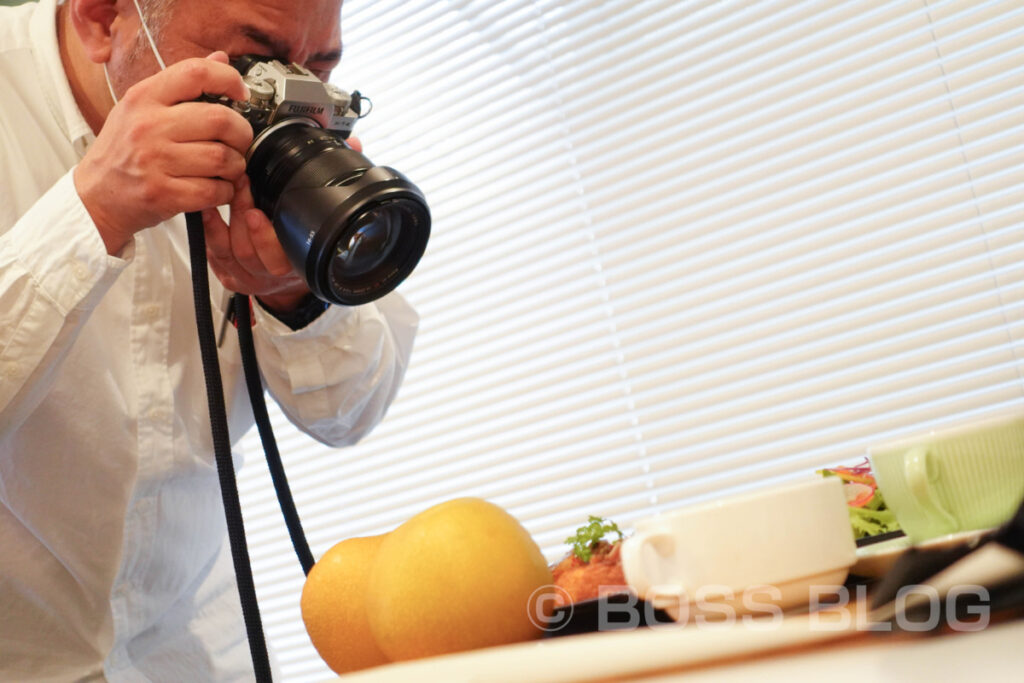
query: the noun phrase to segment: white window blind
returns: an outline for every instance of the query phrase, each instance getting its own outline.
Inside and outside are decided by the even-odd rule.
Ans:
[[[422,314],[421,329],[404,387],[384,422],[361,444],[341,451],[324,448],[289,427],[278,412],[273,420],[293,490],[315,556],[346,537],[383,533],[435,502],[466,495],[483,496],[507,508],[525,524],[552,560],[562,552],[562,540],[591,513],[611,517],[624,526],[657,510],[859,458],[872,442],[1024,408],[1024,5],[1017,1],[683,2],[676,0],[345,0],[345,57],[335,82],[371,95],[376,108],[357,130],[372,160],[402,170],[426,192],[434,217],[434,232],[423,263],[401,289]],[[308,643],[297,608],[303,578],[287,537],[254,432],[241,441],[247,460],[240,482],[265,629],[288,681],[327,680],[331,675]]]

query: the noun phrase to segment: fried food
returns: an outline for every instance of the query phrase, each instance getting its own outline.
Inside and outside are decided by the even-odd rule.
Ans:
[[[572,552],[551,568],[555,585],[563,590],[556,591],[555,608],[611,594],[630,591],[623,574],[620,549],[621,541],[611,543],[601,540],[591,546],[590,558],[587,562]]]

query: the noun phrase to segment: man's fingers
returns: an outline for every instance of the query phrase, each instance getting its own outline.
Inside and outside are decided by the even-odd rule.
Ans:
[[[234,100],[248,99],[248,91],[239,72],[224,61],[212,58],[190,58],[178,62],[148,79],[132,87],[126,94],[125,99],[129,98],[136,87],[142,83],[146,83],[154,88],[155,92],[154,96],[157,101],[167,106],[195,100],[205,93],[209,95],[225,95]]]
[[[205,58],[207,59],[221,63],[228,64],[230,60],[226,52],[221,50],[217,50],[212,53]]]
[[[276,277],[282,277],[294,274],[294,270],[277,237],[272,224],[266,216],[259,210],[253,209],[245,212],[245,223],[249,231],[250,241],[266,272]]]
[[[243,211],[232,210],[229,224],[222,219],[218,210],[210,209],[203,212],[204,231],[209,264],[220,281],[228,290],[249,294],[276,295],[285,291],[308,293],[308,288],[299,275],[295,273],[276,240],[272,226],[266,216],[256,208]]]
[[[250,275],[259,275],[262,270],[262,264],[250,237],[250,232],[246,223],[245,215],[232,211],[231,221],[229,229],[229,234],[233,256],[240,266]]]
[[[167,135],[176,142],[188,142],[200,140],[218,140],[244,154],[253,138],[252,127],[241,114],[223,105],[205,102],[183,102],[174,106],[174,117],[168,122]]]
[[[290,274],[292,270],[291,265],[281,247],[271,222],[263,212],[255,208],[248,177],[241,177],[235,184],[235,194],[230,206],[232,219],[231,231],[243,253],[235,252],[245,269],[255,275],[270,274],[278,277]]]
[[[167,159],[164,169],[168,175],[179,177],[218,178],[233,182],[245,175],[246,163],[244,157],[234,149],[218,142],[192,142],[175,145],[169,153],[173,155]]]
[[[204,229],[206,237],[207,258],[221,282],[231,290],[246,293],[276,291],[286,284],[300,285],[301,281],[294,272],[273,235],[273,229],[265,215],[254,208],[242,213],[232,212],[230,224],[225,223],[217,210],[211,209],[203,212]]]
[[[208,259],[212,261],[223,261],[229,259],[231,254],[230,240],[228,236],[228,227],[216,208],[210,208],[202,211],[205,239]]]
[[[230,181],[215,178],[181,177],[183,178],[171,178],[166,182],[165,189],[161,195],[174,199],[175,209],[174,213],[200,211],[209,208],[227,204],[233,195],[235,189]],[[153,199],[158,202],[163,198],[158,196]]]
[[[232,217],[237,214],[240,215],[249,210],[255,208],[255,202],[251,191],[251,187],[248,175],[237,179],[234,187],[235,191],[230,205]]]

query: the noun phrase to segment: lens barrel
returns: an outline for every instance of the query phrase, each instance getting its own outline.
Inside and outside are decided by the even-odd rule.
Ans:
[[[349,147],[339,133],[322,128],[301,117],[287,119],[259,133],[248,153],[247,170],[256,206],[271,217],[278,238],[297,273],[302,274],[313,293],[324,301],[351,306],[370,302],[392,291],[411,273],[423,255],[430,234],[431,216],[421,191],[397,170],[374,165],[367,157]]]

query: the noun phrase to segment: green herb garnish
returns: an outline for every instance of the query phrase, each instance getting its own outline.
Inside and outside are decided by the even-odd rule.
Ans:
[[[589,515],[588,524],[577,529],[575,535],[569,537],[564,541],[573,547],[574,554],[584,562],[589,562],[592,556],[593,550],[597,543],[610,533],[617,534],[619,540],[623,539],[623,534],[615,523],[600,517]]]

